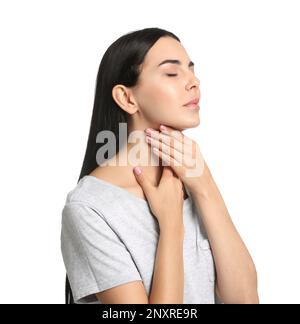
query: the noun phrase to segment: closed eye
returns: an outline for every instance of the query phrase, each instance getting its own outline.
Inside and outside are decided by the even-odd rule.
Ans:
[[[176,74],[165,74],[170,77],[174,77],[178,75]]]

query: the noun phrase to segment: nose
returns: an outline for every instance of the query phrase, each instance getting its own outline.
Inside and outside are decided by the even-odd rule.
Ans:
[[[193,73],[191,77],[189,80],[186,85],[186,90],[188,90],[193,87],[194,87],[198,88],[200,85],[200,81]]]

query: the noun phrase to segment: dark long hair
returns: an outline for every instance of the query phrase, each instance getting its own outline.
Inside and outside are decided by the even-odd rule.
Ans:
[[[116,139],[116,154],[120,150],[119,141],[119,123],[127,123],[127,113],[117,105],[112,96],[112,90],[115,85],[121,84],[127,87],[132,87],[137,84],[140,71],[140,65],[142,64],[147,53],[160,37],[171,37],[180,42],[179,38],[171,32],[158,28],[146,28],[141,30],[133,31],[122,36],[109,46],[102,58],[97,75],[94,102],[87,145],[82,167],[78,181],[86,175],[92,172],[98,165],[96,158],[97,151],[105,143],[96,143],[97,133],[104,130],[113,132]],[[74,304],[74,301],[68,277],[66,277],[65,296],[66,304]]]

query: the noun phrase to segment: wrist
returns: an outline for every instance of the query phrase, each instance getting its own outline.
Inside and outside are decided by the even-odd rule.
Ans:
[[[203,173],[197,180],[191,188],[188,188],[189,192],[194,196],[199,196],[205,198],[207,198],[212,194],[216,187],[216,185],[212,176],[208,169],[207,170],[203,172]]]
[[[183,223],[173,224],[168,223],[161,226],[160,227],[160,235],[162,235],[173,236],[177,238],[184,237],[184,225]]]

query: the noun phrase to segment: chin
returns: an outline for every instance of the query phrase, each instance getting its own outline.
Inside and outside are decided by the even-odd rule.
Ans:
[[[175,124],[174,123],[174,127],[172,126],[170,126],[180,131],[181,131],[191,128],[195,128],[200,125],[200,119],[198,118],[193,120],[187,121],[184,123],[182,121],[175,126]]]
[[[199,118],[186,119],[184,120],[182,119],[178,121],[171,120],[169,121],[166,120],[157,124],[157,125],[158,126],[153,128],[159,129],[160,124],[162,124],[177,130],[182,131],[186,129],[193,128],[194,128],[200,125],[200,118],[198,117]]]

